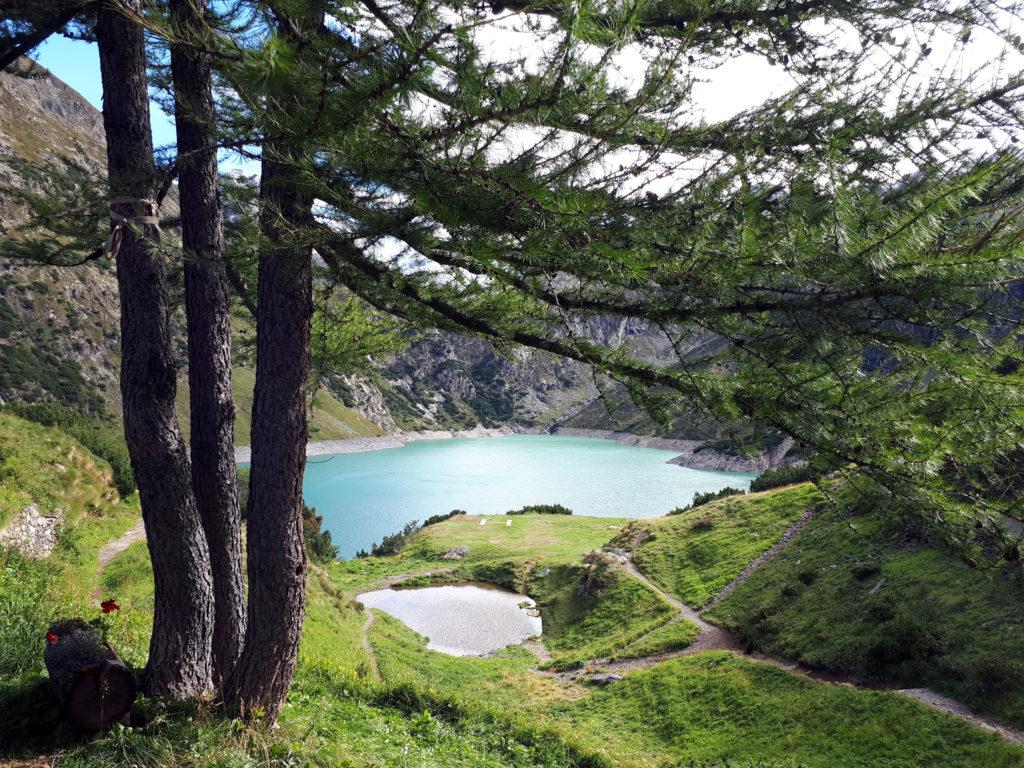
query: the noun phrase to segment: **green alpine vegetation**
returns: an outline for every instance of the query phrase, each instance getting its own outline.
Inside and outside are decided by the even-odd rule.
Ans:
[[[811,507],[822,502],[823,498],[813,485],[803,484],[779,491],[727,497],[668,517],[633,522],[620,536],[624,545],[635,549],[632,560],[648,577],[666,591],[695,608],[703,607],[741,572],[748,563],[767,550]]]
[[[867,682],[893,682],[906,687],[927,686],[1013,725],[1024,726],[1024,594],[1019,567],[1003,562],[976,569],[934,544],[920,527],[885,515],[885,508],[854,500],[834,509],[827,507],[778,555],[710,612],[709,618],[735,630],[750,646]]]
[[[688,514],[635,522],[579,515],[524,514],[508,518],[454,514],[414,532],[398,555],[313,565],[307,583],[309,599],[295,682],[276,728],[240,728],[203,704],[166,704],[144,698],[129,725],[117,727],[86,744],[60,740],[64,763],[85,768],[125,764],[153,766],[245,765],[531,767],[657,768],[664,765],[756,764],[778,766],[1024,766],[1024,750],[955,718],[893,693],[830,685],[716,649],[674,659],[698,637],[699,629],[629,571],[613,553],[642,529],[655,532],[636,551],[658,544],[688,552],[716,530],[687,520]],[[44,466],[73,459],[82,472],[44,494],[25,471],[8,476],[7,486],[40,505],[69,503],[71,489],[98,499],[88,514],[72,517],[54,554],[40,562],[7,551],[3,561],[0,680],[0,734],[8,757],[31,756],[53,744],[53,713],[40,697],[40,651],[46,626],[54,615],[95,613],[92,594],[118,599],[112,639],[129,664],[144,665],[153,605],[153,579],[144,542],[135,541],[101,565],[99,547],[122,536],[137,518],[138,506],[113,494],[109,471],[81,445],[51,428],[8,416],[0,420],[0,438],[27,440]],[[534,598],[541,612],[546,658],[538,658],[534,645],[512,646],[485,657],[456,657],[426,649],[426,640],[386,613],[364,611],[356,596],[392,582],[407,588],[480,579],[517,589]],[[820,498],[812,486],[795,486],[761,494],[723,498],[692,511],[733,530],[714,544],[715,555],[728,564],[756,556]],[[885,517],[821,512],[797,538],[711,614],[716,620],[774,568],[812,558],[808,551],[833,540],[815,527],[850,522],[874,540],[867,521]],[[980,658],[1017,654],[1016,646],[983,644],[983,630],[965,620],[959,625]],[[1014,610],[991,581],[978,580],[968,591],[973,601]],[[949,569],[960,562],[919,542],[902,556],[934,557]],[[679,568],[699,570],[706,583],[733,576],[734,566],[712,576],[697,560],[678,560]],[[904,603],[902,582],[891,593],[899,611],[922,610],[914,592]],[[623,675],[623,680],[601,687],[588,681],[604,668]],[[855,552],[851,540],[841,539],[837,553]],[[461,560],[444,559],[447,553],[464,547]]]

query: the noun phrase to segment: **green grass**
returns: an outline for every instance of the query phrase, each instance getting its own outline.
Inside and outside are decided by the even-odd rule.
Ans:
[[[144,541],[133,543],[106,566],[100,584],[101,599],[114,598],[122,610],[113,616],[111,640],[127,663],[140,667],[145,664],[151,631],[153,604],[153,575],[147,545]]]
[[[525,562],[565,563],[578,561],[588,552],[607,543],[628,521],[624,519],[534,514],[509,517],[495,516],[460,515],[419,531],[402,554],[429,560],[436,559],[447,550],[460,546],[468,546],[469,552],[463,562],[473,563],[489,560],[513,560]],[[482,519],[487,519],[487,525],[479,525]]]
[[[583,567],[572,565],[554,566],[543,579],[534,574],[529,583],[528,594],[535,599],[543,620],[545,644],[553,656],[555,666],[566,668],[589,659],[604,658],[622,650],[670,620],[676,612],[662,597],[618,566],[609,568],[599,592],[582,598],[577,592],[584,574]]]
[[[587,743],[605,743],[612,759],[622,766],[688,765],[734,765],[763,764],[777,766],[911,768],[1020,766],[1024,761],[1024,752],[988,734],[896,694],[817,683],[770,666],[740,659],[724,652],[711,652],[670,661],[626,676],[619,684],[593,690],[588,697],[551,706],[545,718],[555,721]]]
[[[111,473],[109,465],[92,455],[76,441],[56,429],[43,426],[6,413],[0,413],[0,524],[7,522],[12,515],[31,503],[36,503],[44,514],[58,508],[64,510],[68,523],[75,523],[84,516],[97,514],[102,508],[116,503],[120,497],[111,482]]]
[[[643,658],[685,649],[691,645],[699,633],[698,627],[692,622],[686,619],[681,619],[671,623],[661,626],[611,655],[612,660]]]
[[[724,652],[710,652],[666,662],[627,674],[623,681],[604,688],[542,676],[530,671],[536,662],[525,650],[514,646],[487,658],[456,658],[426,649],[426,640],[391,617],[378,613],[370,635],[387,685],[408,684],[434,695],[453,698],[465,708],[498,708],[511,720],[550,730],[624,768],[659,768],[663,766],[777,766],[815,768],[962,768],[1024,765],[1024,751],[980,730],[896,694],[821,684],[770,666],[737,658]]]
[[[304,664],[321,668],[353,672],[359,677],[369,677],[371,666],[362,645],[362,626],[367,616],[356,602],[333,585],[320,568],[314,568],[307,586],[307,612],[300,649],[300,658]]]
[[[810,523],[788,547],[708,615],[740,633],[749,643],[777,654],[863,679],[893,681],[908,687],[927,686],[1020,727],[1024,725],[1024,589],[1002,569],[974,570],[958,559],[906,535],[906,529],[879,511],[851,516],[846,509],[825,511]]]
[[[29,503],[36,503],[44,513],[58,507],[66,513],[56,552],[45,561],[25,559],[14,551],[0,550],[0,676],[20,677],[41,671],[43,639],[47,625],[55,618],[76,615],[92,616],[90,593],[97,584],[97,555],[104,543],[123,534],[138,519],[139,511],[136,497],[121,500],[113,486],[109,466],[85,450],[80,444],[57,430],[7,414],[0,414],[0,505],[13,502],[15,511]]]
[[[728,497],[673,516],[634,522],[623,536],[624,540],[640,532],[646,538],[634,553],[634,561],[643,573],[661,588],[694,608],[702,607],[737,576],[747,564],[772,546],[808,507],[823,500],[813,485],[805,484],[771,492]]]
[[[310,440],[328,440],[367,436],[374,436],[382,434],[381,428],[341,402],[328,390],[322,389],[314,396],[309,423]],[[235,443],[241,445],[249,444],[251,440],[251,417],[254,394],[255,372],[252,368],[236,367],[232,369],[232,392],[236,409],[235,432]],[[184,435],[188,438],[189,389],[187,377],[179,377],[176,395],[176,410]]]

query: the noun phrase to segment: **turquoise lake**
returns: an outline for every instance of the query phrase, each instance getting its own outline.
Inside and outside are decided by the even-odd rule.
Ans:
[[[505,437],[415,441],[400,448],[308,458],[303,490],[307,503],[317,509],[343,557],[349,558],[410,522],[459,508],[473,514],[498,514],[530,504],[561,503],[581,515],[627,517],[659,516],[690,502],[695,493],[731,486],[745,488],[756,475],[692,470],[665,463],[678,452],[628,446],[601,439],[537,435],[520,435]]]

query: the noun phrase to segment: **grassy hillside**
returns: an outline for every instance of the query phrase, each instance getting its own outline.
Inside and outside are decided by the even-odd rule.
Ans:
[[[54,616],[78,613],[88,609],[91,592],[98,586],[97,555],[104,543],[123,534],[136,522],[139,512],[135,497],[122,501],[112,483],[109,467],[72,439],[58,431],[6,414],[0,414],[0,512],[6,521],[28,504],[36,504],[44,513],[60,507],[67,514],[56,553],[45,561],[28,561],[12,551],[0,550],[0,677],[39,672],[44,630]]]
[[[87,515],[96,514],[119,501],[109,465],[89,453],[81,444],[59,431],[0,412],[0,525],[8,522],[11,516],[30,504],[36,504],[45,513],[57,508],[63,510],[70,522],[77,522]]]
[[[666,662],[628,673],[623,682],[604,688],[586,684],[586,679],[537,674],[538,659],[517,645],[485,658],[456,658],[426,649],[426,640],[386,614],[376,613],[369,634],[384,683],[414,686],[481,706],[498,707],[515,721],[543,725],[603,755],[612,765],[643,768],[677,765],[699,765],[828,766],[1024,766],[1024,752],[964,724],[895,694],[823,684],[762,664],[714,651]],[[384,572],[406,576],[417,567],[430,570],[431,577],[414,583],[487,575],[493,579],[520,578],[518,586],[541,601],[547,649],[558,659],[604,654],[617,638],[603,633],[607,624],[629,629],[647,620],[654,629],[613,655],[622,659],[686,645],[693,637],[693,627],[684,622],[658,625],[658,611],[641,611],[651,592],[618,570],[614,585],[593,603],[571,601],[582,567],[558,533],[563,526],[579,552],[583,527],[600,523],[579,518],[526,519],[519,529],[480,527],[477,518],[457,517],[419,533],[400,557],[334,564],[330,573],[346,595],[382,583]],[[762,514],[752,516],[762,522],[783,517],[780,498],[768,505],[756,496],[749,500]],[[453,565],[431,557],[458,543],[471,547],[465,563]],[[798,504],[808,500],[808,488],[784,490],[783,498]],[[557,563],[542,580],[534,577],[548,558]],[[729,540],[755,552],[749,538],[733,536]],[[640,609],[639,619],[615,614]]]
[[[869,681],[894,681],[906,687],[928,686],[1019,726],[1024,724],[1024,586],[1001,567],[980,571],[931,546],[915,531],[886,516],[883,509],[856,513],[853,508],[822,512],[783,552],[713,610],[709,616],[739,632],[752,646]]]
[[[678,515],[634,522],[621,538],[627,547],[639,541],[632,558],[642,572],[663,589],[694,608],[702,607],[739,574],[747,564],[772,546],[808,507],[823,501],[813,485],[805,484],[770,492],[729,497],[694,508]]]
[[[144,663],[152,608],[152,580],[144,543],[132,544],[100,571],[96,557],[100,544],[123,533],[138,512],[134,504],[110,499],[69,526],[58,552],[45,562],[31,562],[5,552],[0,574],[0,757],[35,757],[62,749],[61,765],[88,768],[116,766],[348,766],[352,768],[583,768],[754,765],[776,768],[1024,767],[1024,750],[897,694],[827,685],[722,652],[707,652],[659,663],[643,664],[609,687],[589,685],[587,675],[574,677],[536,669],[542,664],[530,650],[516,645],[482,658],[455,658],[426,649],[426,640],[384,613],[367,614],[354,599],[363,591],[396,581],[417,584],[477,577],[520,588],[537,599],[543,614],[546,645],[558,667],[598,656],[636,657],[689,643],[695,630],[685,622],[666,623],[674,614],[666,602],[612,559],[587,556],[610,538],[623,535],[623,520],[525,514],[506,520],[459,516],[418,532],[398,556],[336,563],[310,571],[306,622],[294,686],[278,728],[241,730],[203,706],[174,706],[142,701],[131,728],[118,727],[85,745],[56,736],[54,714],[41,707],[38,689],[43,629],[54,615],[93,615],[90,590],[120,600],[113,642],[131,664]],[[744,553],[758,552],[772,529],[783,525],[785,503],[804,509],[808,488],[782,490],[769,503],[755,495],[743,500],[755,511],[712,505],[719,532],[733,531],[714,546],[731,563],[728,541]],[[33,424],[0,421],[1,428],[39,441],[47,431]],[[684,548],[692,531],[683,517],[671,519],[673,535]],[[51,434],[51,463],[75,445]],[[443,560],[442,554],[457,545],[470,548],[462,561]],[[103,489],[99,473],[77,483]],[[585,581],[595,589],[582,596],[577,588]],[[667,528],[650,544],[670,539]],[[730,516],[745,523],[726,529]]]
[[[322,389],[314,397],[312,410],[309,416],[309,426],[310,440],[329,440],[382,434],[382,430],[375,424],[362,416],[354,410],[345,406],[329,391]],[[251,417],[253,401],[253,389],[255,382],[255,370],[245,367],[235,367],[232,372],[232,390],[236,409],[235,442],[240,445],[249,444],[251,439]],[[189,434],[188,414],[189,410],[189,390],[187,377],[179,377],[176,399],[176,409],[185,437]]]

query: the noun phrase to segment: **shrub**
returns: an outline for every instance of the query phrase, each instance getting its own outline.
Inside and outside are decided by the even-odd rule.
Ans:
[[[786,465],[767,470],[751,482],[750,492],[758,492],[780,487],[809,481],[814,479],[815,475],[810,465]]]
[[[313,560],[322,563],[328,562],[338,557],[338,547],[332,543],[331,532],[322,530],[323,518],[317,514],[315,509],[308,506],[303,503],[303,531],[306,548],[309,555]]]
[[[853,575],[857,580],[862,581],[877,575],[880,573],[880,569],[879,565],[872,563],[859,563],[850,568]]]
[[[681,514],[698,507],[719,499],[737,495],[744,495],[746,491],[732,487],[726,487],[720,490],[695,494],[691,503],[687,506],[674,509],[667,514],[671,516]]]
[[[800,582],[805,585],[811,585],[818,579],[818,573],[816,570],[804,569],[796,576]]]
[[[370,551],[360,550],[356,553],[355,558],[376,557],[394,555],[400,552],[416,532],[428,526],[440,523],[459,515],[467,514],[464,510],[454,509],[449,512],[428,517],[425,522],[421,524],[417,521],[410,521],[399,531],[384,537],[380,543],[372,545]]]
[[[380,543],[372,545],[369,553],[362,549],[356,554],[356,558],[364,558],[370,556],[377,557],[388,556],[398,554],[402,550],[409,540],[421,527],[418,521],[410,521],[398,532],[385,536]]]
[[[709,517],[704,517],[696,520],[691,524],[690,530],[695,533],[707,532],[713,529],[715,524],[713,519]]]
[[[987,697],[1003,695],[1024,687],[1024,663],[1015,659],[988,657],[972,658],[969,663],[962,664],[956,672],[957,676],[967,680],[977,695]]]
[[[898,615],[880,626],[878,636],[870,643],[865,656],[867,674],[873,677],[887,676],[891,674],[887,668],[893,666],[908,663],[925,661],[944,652],[947,646],[947,640],[933,622],[928,622],[915,617]]]
[[[560,504],[541,504],[537,505],[528,505],[521,508],[522,509],[508,511],[506,514],[511,515],[537,514],[562,515],[573,515],[572,510]]]
[[[465,510],[458,509],[454,509],[449,512],[431,516],[426,519],[422,525],[423,528],[440,523],[459,515],[463,515],[467,514]]]

